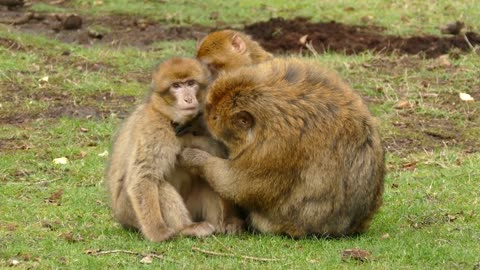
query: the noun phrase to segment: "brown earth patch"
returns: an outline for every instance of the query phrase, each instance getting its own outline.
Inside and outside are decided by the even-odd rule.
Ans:
[[[104,119],[113,114],[120,118],[124,118],[136,103],[136,98],[132,96],[128,96],[113,94],[109,92],[99,93],[88,96],[84,96],[81,98],[75,98],[71,93],[65,92],[60,92],[51,89],[46,91],[30,93],[27,91],[23,91],[21,86],[15,86],[11,84],[6,86],[7,91],[0,93],[0,97],[5,101],[20,106],[25,100],[40,101],[45,104],[44,108],[23,111],[19,110],[12,111],[5,108],[0,109],[0,124],[21,124],[40,119],[51,119],[63,117],[82,118]]]
[[[480,34],[473,32],[466,32],[465,34],[442,36],[426,35],[405,37],[382,34],[383,28],[372,25],[367,26],[347,25],[333,21],[329,22],[311,22],[305,18],[297,18],[289,20],[281,18],[274,18],[264,22],[259,22],[244,26],[243,30],[257,40],[268,50],[275,53],[304,53],[308,52],[304,43],[300,39],[305,36],[304,41],[311,44],[318,53],[329,51],[352,54],[368,51],[405,54],[423,54],[427,57],[433,58],[446,53],[453,49],[461,51],[468,51],[472,49],[465,39],[466,37],[473,46],[480,45]],[[156,41],[168,41],[190,39],[198,39],[217,29],[198,25],[186,26],[169,26],[147,19],[114,15],[94,17],[83,15],[81,18],[82,22],[77,30],[67,30],[59,14],[37,14],[25,22],[11,27],[24,32],[39,33],[67,42],[89,45],[100,43],[116,46],[136,46],[144,49]],[[25,16],[28,10],[10,10],[0,11],[0,16],[12,22]]]
[[[457,48],[463,51],[471,50],[468,44],[462,35],[444,37],[429,35],[405,37],[390,35],[383,35],[378,31],[382,29],[375,26],[355,26],[347,25],[333,21],[316,23],[310,22],[305,18],[298,18],[291,20],[287,20],[280,18],[275,18],[265,22],[260,22],[245,26],[245,31],[251,35],[254,39],[259,40],[266,49],[273,52],[281,53],[304,50],[304,45],[299,41],[303,36],[307,35],[307,39],[319,53],[327,51],[342,52],[349,54],[354,54],[369,50],[377,52],[393,52],[401,54],[416,54],[423,53],[428,57],[435,57],[447,53],[453,48]],[[467,32],[465,35],[473,46],[480,44],[480,35],[473,32]]]

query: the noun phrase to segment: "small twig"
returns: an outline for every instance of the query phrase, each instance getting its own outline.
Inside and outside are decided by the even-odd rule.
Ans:
[[[226,250],[232,252],[233,252],[230,247],[227,246],[219,240],[218,239],[215,235],[212,235],[212,238],[218,243]]]
[[[215,256],[232,257],[236,257],[251,260],[267,262],[272,261],[280,261],[280,259],[272,258],[253,257],[253,256],[240,255],[231,253],[224,253],[206,250],[201,249],[196,247],[192,247],[192,250],[195,251],[209,255]]]
[[[475,48],[471,43],[465,33],[463,33],[463,37],[472,51],[475,52]]]
[[[144,257],[148,256],[162,260],[168,261],[170,262],[177,263],[176,261],[169,259],[165,258],[163,255],[152,253],[144,254],[139,252],[126,250],[109,250],[105,251],[97,250],[87,250],[83,253],[90,255],[95,256],[111,254],[118,253],[130,254]]]
[[[315,49],[312,43],[312,41],[310,41],[305,44],[305,45],[308,50],[316,57],[318,56],[318,52]]]

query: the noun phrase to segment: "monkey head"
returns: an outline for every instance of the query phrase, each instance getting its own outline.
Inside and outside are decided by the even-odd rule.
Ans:
[[[207,101],[205,113],[206,122],[212,135],[224,143],[229,150],[231,158],[235,157],[251,146],[254,142],[256,137],[260,135],[256,121],[256,115],[258,111],[252,103],[258,95],[257,87],[261,87],[253,80],[242,80],[242,78],[237,76],[221,76],[212,84],[207,97]]]
[[[191,58],[173,58],[160,64],[157,70],[153,73],[152,84],[152,93],[151,97],[156,104],[156,109],[166,115],[173,123],[183,124],[194,118],[198,113],[202,111],[206,93],[206,88],[210,80],[210,73],[207,68],[198,61]]]
[[[265,51],[259,44],[243,33],[231,30],[222,30],[211,33],[201,40],[197,48],[197,53],[196,57],[203,63],[207,65],[215,78],[220,71],[231,71],[243,66],[250,65],[267,59],[272,57],[272,55]]]

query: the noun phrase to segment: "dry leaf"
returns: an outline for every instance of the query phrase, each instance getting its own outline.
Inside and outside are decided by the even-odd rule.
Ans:
[[[371,259],[371,253],[367,251],[359,249],[353,248],[355,249],[347,249],[342,251],[342,259],[344,260],[351,259],[358,260],[364,262]]]
[[[80,152],[80,157],[83,158],[87,155],[87,152],[83,151]]]
[[[55,203],[63,196],[64,190],[65,189],[61,189],[59,190],[54,193],[48,198],[44,201],[51,203]]]
[[[404,101],[400,101],[396,103],[398,104],[395,104],[394,108],[397,109],[406,109],[411,108],[413,107],[413,103],[412,105],[409,101],[402,100]]]
[[[433,62],[429,67],[430,69],[439,68],[447,68],[452,66],[452,64],[449,59],[449,55],[447,53],[436,58]]]
[[[445,25],[440,27],[441,33],[443,34],[447,34],[458,35],[462,30],[465,26],[465,23],[460,21],[456,21],[456,22],[449,23]]]
[[[382,235],[381,238],[383,240],[387,239],[391,236],[387,233],[386,233]]]
[[[89,131],[87,128],[85,128],[81,127],[80,130],[81,132],[85,133]]]
[[[63,165],[67,164],[69,162],[67,158],[65,157],[61,157],[59,158],[55,158],[53,161],[54,164],[58,164]]]
[[[456,216],[449,214],[445,215],[447,216],[449,222],[452,222],[456,220],[458,218]]]
[[[474,101],[474,98],[470,95],[466,93],[459,93],[459,96],[462,101]]]
[[[305,45],[307,43],[308,35],[306,35],[302,36],[299,40],[299,42],[303,45]]]
[[[151,264],[153,261],[152,257],[149,255],[148,255],[144,257],[139,261],[142,263],[147,264]]]
[[[19,265],[20,263],[18,260],[14,259],[9,259],[8,262],[8,266],[10,266],[10,267]]]
[[[105,151],[97,155],[100,157],[105,157],[109,155],[107,154],[109,154],[107,150],[105,150]]]
[[[49,77],[48,76],[44,76],[46,77],[43,77],[39,79],[39,83],[42,84],[47,83],[49,81]]]

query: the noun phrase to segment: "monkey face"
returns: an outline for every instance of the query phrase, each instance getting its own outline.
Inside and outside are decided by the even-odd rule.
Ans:
[[[209,82],[210,78],[210,72],[199,61],[189,58],[173,58],[161,64],[158,69],[153,75],[153,79],[152,84],[155,97],[161,98],[163,104],[163,110],[168,110],[168,114],[172,121],[178,123],[184,123],[195,117],[202,109],[206,92],[206,86]]]

